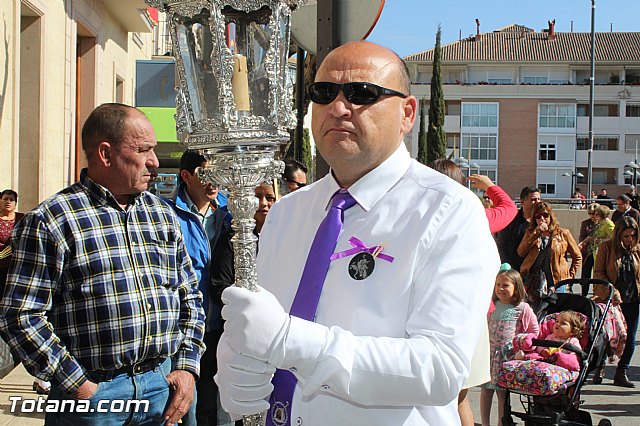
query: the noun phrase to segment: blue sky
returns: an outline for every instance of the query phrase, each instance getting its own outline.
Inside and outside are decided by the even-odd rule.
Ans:
[[[408,55],[433,48],[438,24],[442,26],[442,43],[447,44],[458,40],[460,30],[463,38],[476,33],[475,19],[479,18],[481,25],[481,32],[489,32],[513,23],[529,27],[539,31],[547,26],[547,20],[556,19],[556,32],[570,32],[572,20],[574,32],[590,32],[591,0],[538,0],[534,1],[520,0],[386,0],[382,14],[376,26],[368,39],[391,48],[402,57]],[[613,23],[613,31],[640,31],[640,0],[596,0],[596,31],[609,31]]]

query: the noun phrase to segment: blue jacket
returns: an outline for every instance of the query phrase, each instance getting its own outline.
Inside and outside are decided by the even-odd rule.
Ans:
[[[199,289],[203,295],[203,305],[206,316],[207,331],[221,328],[220,307],[216,304],[211,303],[210,294],[210,267],[211,255],[220,236],[224,230],[230,227],[231,218],[227,208],[227,197],[221,194],[217,200],[222,205],[214,210],[214,234],[208,237],[199,216],[189,210],[188,196],[184,182],[180,182],[178,186],[170,196],[162,199],[173,208],[177,215],[186,248],[191,259],[199,282]]]

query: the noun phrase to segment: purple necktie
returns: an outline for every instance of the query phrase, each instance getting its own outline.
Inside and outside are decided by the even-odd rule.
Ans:
[[[343,223],[344,211],[357,203],[346,190],[340,190],[333,195],[330,209],[318,228],[307,259],[297,292],[290,310],[290,314],[309,321],[314,321],[319,299],[329,266]],[[290,426],[291,402],[297,381],[296,377],[289,371],[278,369],[272,380],[274,388],[270,398],[270,408],[267,414],[266,426]]]

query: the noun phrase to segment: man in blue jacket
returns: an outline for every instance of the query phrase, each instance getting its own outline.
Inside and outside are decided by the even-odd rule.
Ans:
[[[218,390],[213,378],[216,372],[216,346],[223,330],[219,305],[213,302],[210,296],[210,266],[211,256],[220,235],[230,227],[231,216],[227,209],[227,197],[220,193],[217,186],[210,183],[203,184],[196,173],[196,168],[205,166],[207,160],[201,155],[192,151],[186,151],[182,156],[180,162],[178,186],[166,200],[176,211],[186,247],[199,280],[199,289],[203,295],[203,305],[206,316],[206,329],[204,339],[207,348],[201,360],[201,375],[196,384],[196,390],[200,395],[195,404],[195,417],[192,409],[183,421],[185,425],[194,424],[203,425],[217,426],[219,414],[227,415],[222,409],[218,414]],[[228,418],[222,424],[231,423]]]

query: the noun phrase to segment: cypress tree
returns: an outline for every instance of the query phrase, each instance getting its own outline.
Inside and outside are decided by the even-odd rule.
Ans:
[[[445,158],[446,150],[446,135],[444,130],[445,110],[445,104],[442,85],[441,74],[441,30],[439,26],[436,36],[436,45],[434,50],[433,71],[430,88],[431,92],[430,98],[429,119],[427,135],[427,162],[431,162],[437,159],[441,159]]]
[[[418,138],[418,149],[417,160],[421,163],[426,165],[428,164],[427,151],[427,137],[425,119],[425,105],[423,100],[419,102],[420,116],[420,120]]]

